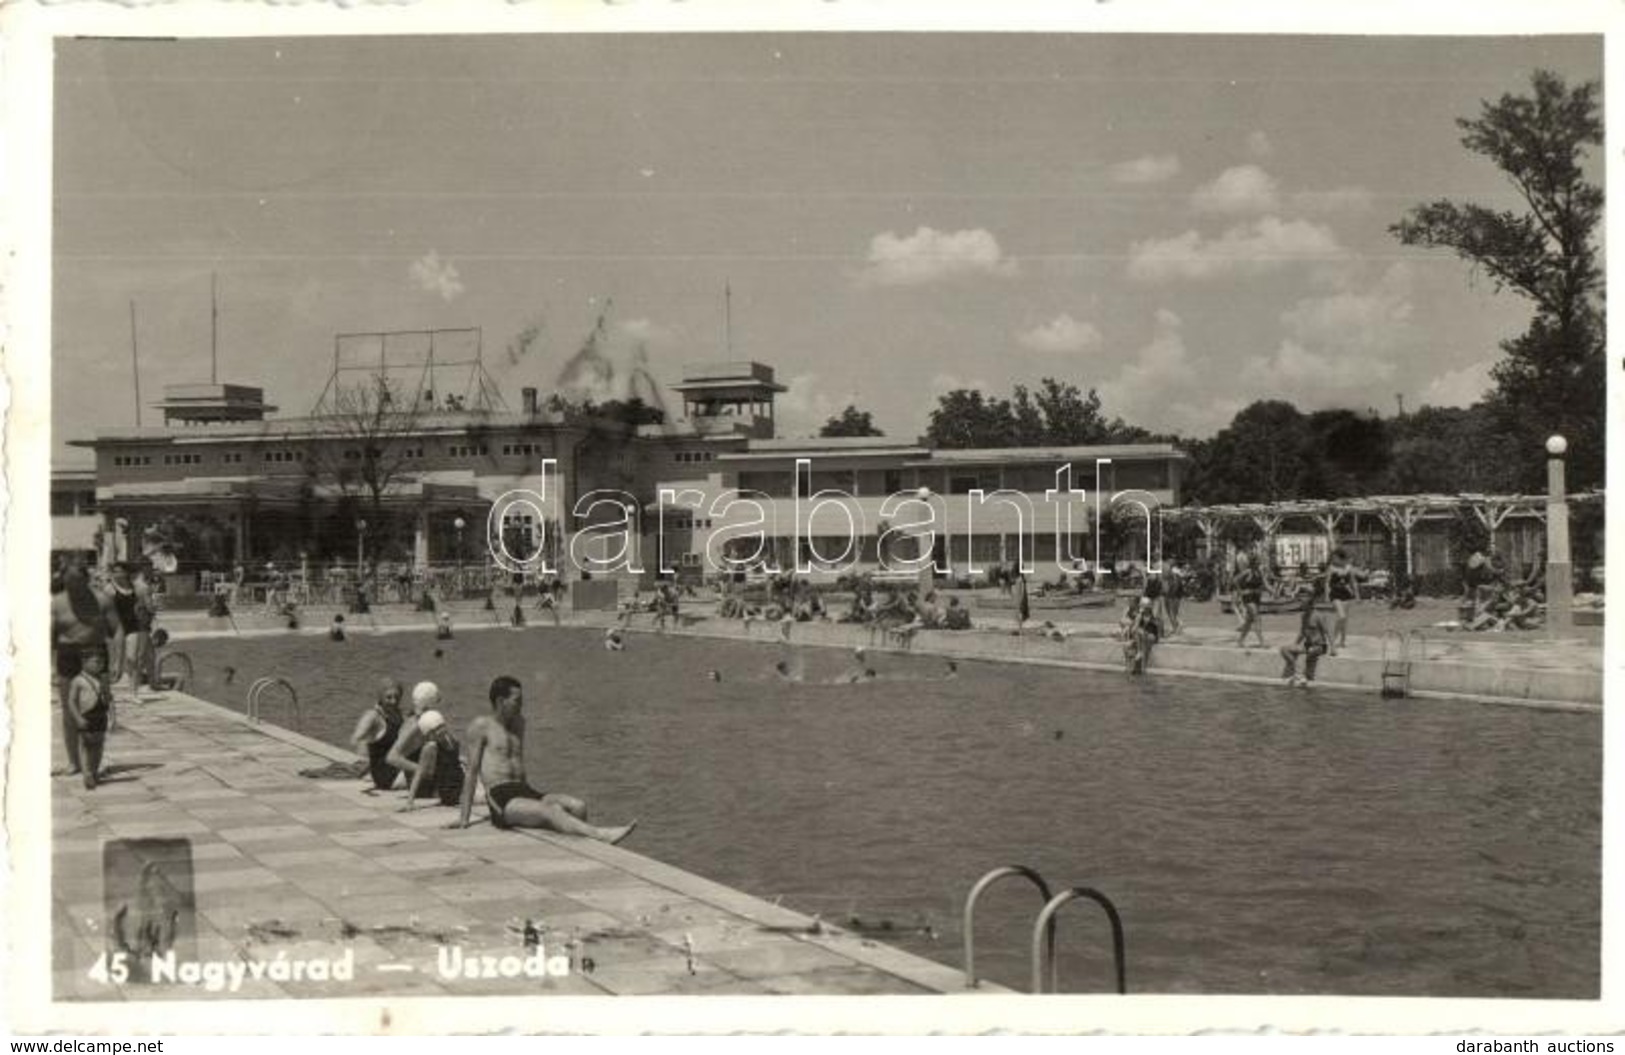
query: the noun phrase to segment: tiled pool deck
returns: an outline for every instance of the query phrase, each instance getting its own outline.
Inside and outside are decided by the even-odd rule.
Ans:
[[[58,1000],[102,1000],[459,995],[898,994],[963,991],[963,973],[846,932],[621,848],[570,837],[492,829],[480,804],[469,829],[448,829],[456,813],[446,806],[399,813],[401,794],[366,795],[359,780],[313,780],[298,771],[352,758],[348,753],[177,693],[118,702],[119,728],[108,739],[109,782],[88,792],[77,778],[52,777],[53,996]],[[196,908],[196,954],[200,961],[319,959],[354,950],[353,982],[248,979],[235,994],[172,983],[108,986],[86,974],[106,947],[102,870],[104,840],[185,836],[192,845]],[[567,977],[444,980],[436,968],[441,940],[472,953],[524,955],[517,920],[541,919],[550,956],[565,942],[579,942]],[[63,758],[58,730],[52,757]]]

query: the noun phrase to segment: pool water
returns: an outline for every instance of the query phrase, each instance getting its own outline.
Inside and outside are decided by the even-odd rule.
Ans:
[[[241,709],[246,689],[258,675],[286,676],[301,693],[304,732],[342,744],[380,675],[439,683],[455,726],[486,712],[490,678],[507,672],[524,681],[529,729],[526,762],[533,784],[585,797],[600,824],[642,819],[628,848],[948,964],[960,965],[962,899],[979,874],[1004,863],[1036,866],[1054,886],[1093,885],[1114,899],[1126,923],[1130,992],[1597,998],[1600,975],[1601,717],[1455,702],[1379,700],[1378,696],[967,662],[951,680],[940,658],[872,655],[879,679],[864,685],[829,684],[853,666],[849,653],[806,648],[791,655],[805,682],[787,684],[773,671],[774,645],[634,634],[625,653],[606,653],[596,632],[539,628],[474,632],[440,643],[426,633],[358,634],[341,644],[310,636],[178,642],[196,661],[196,695]],[[1025,991],[1037,891],[1014,879],[991,890],[977,915],[979,973]],[[1082,902],[1063,913],[1059,932],[1062,991],[1110,990],[1109,932],[1097,908]],[[267,696],[265,717],[279,721],[281,705]]]

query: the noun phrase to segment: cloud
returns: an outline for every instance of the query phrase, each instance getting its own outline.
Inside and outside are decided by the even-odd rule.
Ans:
[[[875,236],[871,242],[867,266],[858,277],[863,284],[885,286],[910,286],[975,275],[1010,277],[1017,273],[1016,263],[1004,256],[995,237],[983,228],[944,232],[922,226],[911,236],[899,236],[889,231]]]
[[[675,328],[662,325],[645,318],[635,318],[618,322],[614,327],[617,334],[639,345],[652,346],[663,346],[675,343],[680,335]]]
[[[937,404],[938,397],[953,391],[964,389],[988,393],[991,387],[986,380],[979,378],[967,380],[957,375],[945,373],[938,373],[932,377],[926,388],[933,409]]]
[[[1308,213],[1343,213],[1368,211],[1373,206],[1374,196],[1370,190],[1357,186],[1345,186],[1319,191],[1302,191],[1294,193],[1291,198],[1294,211]]]
[[[1410,334],[1414,307],[1409,298],[1413,275],[1409,265],[1399,263],[1388,268],[1371,287],[1363,291],[1349,289],[1322,296],[1303,298],[1282,313],[1281,323],[1288,336],[1312,346],[1341,348],[1361,354],[1385,354],[1393,352]]]
[[[1419,336],[1413,323],[1414,307],[1410,299],[1413,276],[1407,265],[1394,264],[1366,289],[1347,289],[1327,295],[1303,298],[1281,313],[1283,339],[1272,355],[1251,357],[1244,365],[1239,378],[1257,398],[1283,397],[1306,409],[1356,405],[1386,405],[1397,370],[1396,361],[1413,353]]]
[[[1180,162],[1176,155],[1149,155],[1115,165],[1109,170],[1110,178],[1116,182],[1127,184],[1150,184],[1163,182],[1177,175],[1180,170]]]
[[[1257,165],[1243,165],[1227,169],[1212,181],[1196,189],[1191,196],[1192,207],[1199,212],[1230,215],[1270,213],[1278,207],[1278,188],[1275,179]]]
[[[1255,130],[1248,135],[1246,142],[1246,147],[1249,154],[1259,158],[1265,158],[1273,154],[1273,146],[1267,134],[1261,130]]]
[[[456,268],[448,261],[442,262],[436,251],[431,250],[423,257],[413,262],[409,269],[410,278],[424,291],[435,293],[448,302],[454,300],[465,291]]]
[[[1021,345],[1036,351],[1055,353],[1079,352],[1099,347],[1102,338],[1099,330],[1092,324],[1075,320],[1068,314],[1064,313],[1048,322],[1017,334],[1016,338]]]
[[[1486,359],[1456,370],[1446,372],[1432,379],[1423,390],[1421,400],[1422,405],[1441,406],[1470,406],[1480,401],[1495,385],[1491,372],[1495,361]]]
[[[1162,308],[1155,315],[1151,339],[1123,364],[1117,376],[1098,385],[1104,413],[1146,428],[1197,436],[1208,435],[1230,421],[1242,403],[1214,395],[1212,379],[1204,374],[1205,363],[1191,355],[1185,343],[1182,319],[1173,312]]]
[[[1345,253],[1330,228],[1304,220],[1285,221],[1275,217],[1265,217],[1251,223],[1232,228],[1216,239],[1206,239],[1194,229],[1170,238],[1141,241],[1131,245],[1128,276],[1137,281],[1204,280],[1240,274],[1257,274],[1286,265],[1341,257]]]
[[[1254,356],[1243,368],[1240,379],[1257,398],[1283,397],[1302,409],[1309,410],[1377,401],[1397,370],[1393,362],[1375,357],[1350,354],[1347,349],[1337,348],[1315,351],[1292,339],[1285,339],[1271,356]]]
[[[820,374],[804,373],[789,378],[786,382],[787,391],[778,396],[775,403],[775,423],[780,437],[814,436],[829,419],[839,414],[846,406],[861,404],[856,393],[850,390],[838,397],[829,394],[821,388]]]

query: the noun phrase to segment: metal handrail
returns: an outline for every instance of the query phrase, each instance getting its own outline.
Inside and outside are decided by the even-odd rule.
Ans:
[[[194,666],[190,656],[185,651],[165,652],[157,658],[153,673],[155,682],[163,682],[165,663],[171,660],[178,660],[184,663],[185,669],[184,674],[180,675],[174,687],[177,691],[181,691],[194,679]]]
[[[966,988],[975,989],[979,983],[974,966],[974,912],[977,901],[986,889],[1002,879],[1014,876],[1023,876],[1037,886],[1046,903],[1052,899],[1051,889],[1041,875],[1035,870],[1025,866],[1014,865],[999,867],[982,876],[973,886],[966,898],[963,921]],[[1053,921],[1050,926],[1050,941],[1053,948],[1054,934]],[[1052,983],[1054,966],[1052,961]]]
[[[247,697],[247,716],[250,721],[258,722],[262,720],[260,716],[260,705],[261,697],[266,690],[280,686],[286,689],[289,694],[292,705],[295,730],[302,728],[302,711],[297,692],[293,685],[284,678],[276,677],[260,677],[250,687]]]
[[[1119,913],[1108,897],[1095,889],[1086,887],[1073,887],[1050,899],[1039,915],[1035,924],[1032,942],[1032,993],[1043,993],[1043,966],[1047,957],[1051,978],[1051,992],[1057,991],[1055,976],[1056,968],[1054,915],[1068,902],[1079,899],[1091,899],[1103,908],[1107,915],[1112,931],[1118,994],[1126,994],[1125,944],[1123,927]]]

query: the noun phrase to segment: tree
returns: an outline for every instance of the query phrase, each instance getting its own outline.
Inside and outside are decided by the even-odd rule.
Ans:
[[[402,398],[395,385],[382,375],[373,377],[368,384],[333,388],[326,410],[315,419],[315,441],[309,447],[308,472],[315,483],[332,485],[339,493],[339,505],[361,511],[368,524],[366,543],[369,553],[380,553],[400,546],[392,523],[384,514],[384,500],[414,476],[420,445],[413,441],[418,431],[421,398]]]
[[[1385,493],[1505,493],[1519,489],[1514,477],[1515,451],[1497,423],[1493,410],[1486,404],[1481,403],[1469,408],[1427,406],[1386,423],[1390,456],[1380,484],[1375,490]]]
[[[840,414],[828,419],[820,429],[819,437],[854,437],[883,436],[884,432],[875,426],[870,411],[860,411],[853,405],[849,404]]]
[[[1277,501],[1306,497],[1313,478],[1313,438],[1304,416],[1291,404],[1274,399],[1255,402],[1238,413],[1230,424],[1205,444],[1196,445],[1194,470],[1186,486],[1190,500],[1206,504]]]
[[[1013,427],[1013,411],[1009,400],[986,398],[979,390],[959,389],[940,396],[938,407],[932,411],[926,437],[931,446],[952,449],[982,448],[1010,446]]]
[[[1594,242],[1604,203],[1602,189],[1587,181],[1581,167],[1589,148],[1602,145],[1602,125],[1597,102],[1600,85],[1591,81],[1570,89],[1556,73],[1537,71],[1531,96],[1503,95],[1496,103],[1485,103],[1479,117],[1458,120],[1464,147],[1491,160],[1507,177],[1526,208],[1521,212],[1439,200],[1418,206],[1389,230],[1407,245],[1446,248],[1489,274],[1497,290],[1509,289],[1532,302],[1535,314],[1526,333],[1500,344],[1506,355],[1493,372],[1497,387],[1489,405],[1504,429],[1516,438],[1515,477],[1520,487],[1539,489],[1545,437],[1559,431],[1570,439],[1572,483],[1581,487],[1601,483],[1604,451],[1605,338],[1602,302],[1603,278]]]
[[[938,406],[932,413],[926,439],[935,446],[950,448],[985,447],[992,448],[1047,445],[1076,446],[1153,441],[1156,437],[1144,429],[1126,424],[1119,418],[1107,420],[1101,410],[1101,398],[1093,388],[1084,393],[1075,385],[1045,376],[1035,391],[1022,384],[1014,385],[1012,399],[993,399],[976,390],[960,389],[940,396]]]

